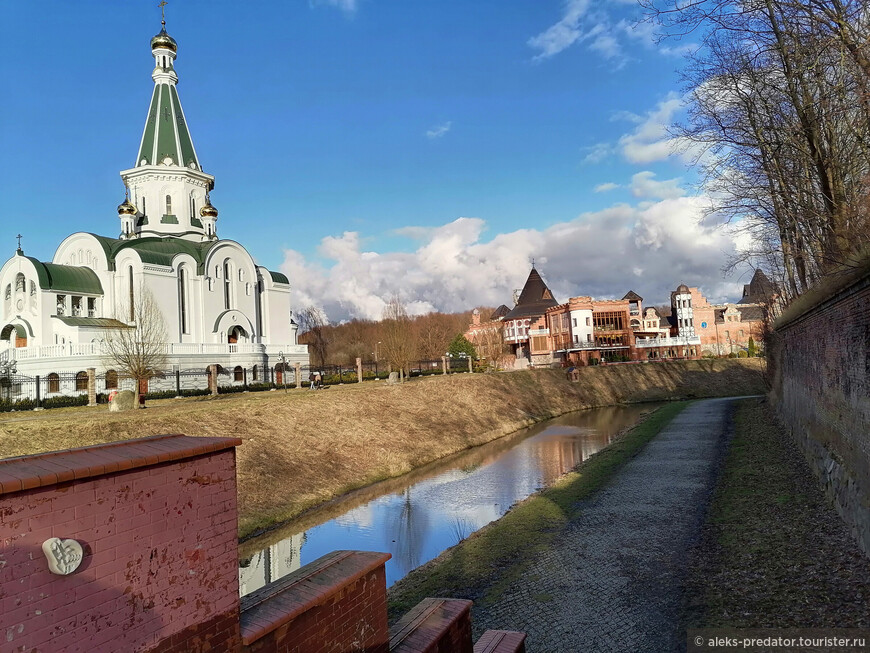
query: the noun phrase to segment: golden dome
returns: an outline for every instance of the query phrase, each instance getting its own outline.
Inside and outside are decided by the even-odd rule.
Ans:
[[[159,48],[165,48],[177,53],[177,42],[170,36],[169,36],[164,27],[159,34],[158,34],[151,39],[151,46],[152,50]]]
[[[210,204],[210,201],[206,201],[208,202],[200,209],[200,213],[201,217],[217,218],[218,214],[218,210]]]
[[[126,199],[123,203],[119,205],[117,210],[119,215],[136,215],[137,211],[136,207]]]

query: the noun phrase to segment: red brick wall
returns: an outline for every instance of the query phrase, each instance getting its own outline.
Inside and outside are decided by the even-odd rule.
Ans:
[[[870,275],[867,275],[798,316],[786,314],[778,323],[770,345],[770,364],[772,371],[772,397],[776,402],[780,418],[798,440],[841,514],[850,526],[857,541],[870,555]]]
[[[384,563],[390,558],[390,554],[353,551],[335,551],[244,597],[242,601],[241,628],[244,651],[260,653],[297,653],[344,652],[388,653],[388,640],[386,582]]]
[[[0,461],[0,612],[3,616],[0,637],[3,651],[225,651],[238,646],[237,508],[234,440],[166,436],[129,443],[90,448],[61,454]],[[50,573],[41,545],[49,537],[76,539],[85,549],[81,567],[66,577]],[[203,443],[210,443],[221,450],[203,452]]]

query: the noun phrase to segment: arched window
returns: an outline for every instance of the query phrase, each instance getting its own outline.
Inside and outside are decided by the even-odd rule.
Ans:
[[[88,375],[86,371],[81,371],[76,374],[75,381],[75,387],[76,391],[88,391]]]
[[[166,212],[165,210],[166,215],[170,215],[172,214],[172,210],[171,197],[170,195],[166,195]]]
[[[105,377],[105,388],[108,390],[113,389],[117,389],[118,385],[118,373],[114,370],[107,370]]]
[[[243,368],[240,366],[236,366],[234,369],[234,381],[237,382],[242,382],[243,380]]]
[[[224,263],[224,289],[225,309],[229,310],[232,306],[231,297],[231,281],[232,279],[229,260]]]
[[[58,393],[60,390],[60,382],[59,375],[55,373],[50,373],[47,377],[47,393]]]
[[[129,316],[128,321],[133,322],[135,319],[135,305],[134,286],[134,282],[133,267],[129,265],[128,269],[129,289]]]
[[[25,292],[26,285],[25,276],[21,273],[16,274],[16,292]]]
[[[255,364],[252,369],[252,380],[257,382],[259,373],[257,364],[256,366]]]
[[[187,273],[185,267],[180,267],[178,275],[178,288],[179,300],[181,333],[184,334],[188,333],[188,325],[187,306],[188,302],[187,295]]]
[[[29,293],[31,297],[32,297],[36,295],[36,285],[34,281],[30,281],[30,291]]]

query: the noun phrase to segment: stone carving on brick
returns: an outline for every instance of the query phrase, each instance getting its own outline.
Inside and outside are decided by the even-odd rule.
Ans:
[[[62,540],[55,537],[45,541],[42,546],[43,551],[48,561],[50,571],[55,574],[62,575],[68,575],[75,571],[81,563],[83,556],[83,549],[79,542],[73,539]]]

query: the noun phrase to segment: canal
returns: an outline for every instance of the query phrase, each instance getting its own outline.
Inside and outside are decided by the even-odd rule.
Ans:
[[[544,487],[611,442],[618,433],[636,423],[641,416],[654,410],[656,405],[644,404],[591,409],[564,415],[424,467],[402,477],[379,483],[351,494],[262,537],[244,543],[240,550],[240,591],[243,596],[335,549],[372,550],[392,553],[386,567],[388,586],[487,524],[501,517],[511,506]]]

